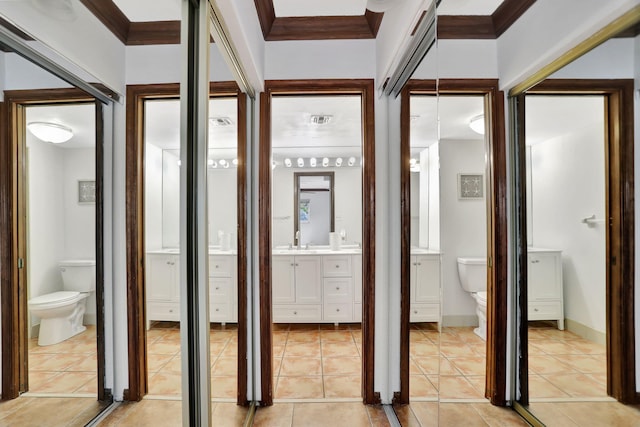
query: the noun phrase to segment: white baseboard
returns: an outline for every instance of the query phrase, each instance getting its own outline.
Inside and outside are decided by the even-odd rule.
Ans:
[[[583,338],[601,345],[606,345],[606,333],[598,331],[585,325],[581,323],[567,318],[565,321],[565,329]]]
[[[442,317],[442,326],[447,327],[478,327],[478,319],[477,315],[446,315]]]

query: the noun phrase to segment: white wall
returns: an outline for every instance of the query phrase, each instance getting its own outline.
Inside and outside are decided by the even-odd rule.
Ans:
[[[477,320],[475,313],[476,304],[472,297],[462,289],[457,272],[457,257],[465,256],[486,257],[486,198],[475,200],[459,200],[458,195],[458,173],[485,173],[485,146],[483,141],[441,140],[439,144],[440,160],[440,212],[441,268],[443,316],[443,323],[455,325],[473,325]]]
[[[356,244],[362,242],[362,191],[361,168],[354,168],[345,167],[341,168],[322,168],[322,171],[334,172],[334,222],[336,231],[345,230],[346,234],[345,244]],[[272,175],[272,184],[273,188],[272,195],[272,246],[279,246],[294,244],[294,172],[317,172],[317,169],[311,169],[275,168]]]
[[[579,99],[527,97],[527,106],[545,111],[545,105],[562,103],[568,111],[575,102],[582,104],[579,120],[570,121],[567,116],[555,116],[564,127],[556,137],[531,146],[531,167],[532,235],[528,243],[532,246],[562,250],[565,317],[599,332],[606,332],[605,304],[606,296],[606,223],[588,226],[580,220],[594,214],[598,220],[605,220],[605,186],[604,125],[603,121],[604,101],[602,97],[583,97]],[[536,127],[536,121],[527,116],[527,126]]]
[[[145,179],[144,183],[145,205],[145,242],[146,250],[153,250],[162,248],[162,176],[163,166],[162,159],[162,150],[151,144],[145,144]]]

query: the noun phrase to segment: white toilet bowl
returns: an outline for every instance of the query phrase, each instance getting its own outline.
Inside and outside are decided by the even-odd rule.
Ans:
[[[478,318],[478,327],[473,330],[481,339],[486,340],[487,287],[486,282],[487,269],[486,268],[486,258],[468,257],[461,257],[457,259],[459,279],[463,289],[471,294],[477,304],[476,311]]]
[[[91,292],[95,290],[95,261],[89,260],[69,261],[60,262],[60,270],[62,275],[64,291],[55,292],[35,297],[28,301],[28,306],[31,313],[41,319],[39,333],[38,344],[42,346],[56,344],[82,332],[87,329],[83,324],[83,318],[86,308],[86,301]]]

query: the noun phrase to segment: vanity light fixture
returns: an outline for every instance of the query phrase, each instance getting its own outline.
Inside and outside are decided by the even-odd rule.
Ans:
[[[324,167],[328,167],[329,163],[329,159],[326,157],[324,157],[322,161],[322,166]]]
[[[356,161],[355,156],[354,158],[353,156],[348,159],[348,166],[354,166]]]
[[[288,168],[290,168],[292,165],[291,159],[289,158],[285,158],[284,161],[285,166]]]
[[[207,165],[210,167],[212,167],[214,163],[214,160],[210,159],[207,160]]]
[[[238,164],[238,160],[239,159],[235,158],[232,160],[232,164],[235,166],[239,165]]]
[[[485,131],[485,127],[484,116],[485,115],[481,114],[471,118],[469,122],[469,127],[475,132],[479,134],[484,135]]]
[[[298,157],[297,162],[298,167],[304,167],[304,160],[303,158],[299,158]]]
[[[315,157],[312,157],[309,159],[309,163],[311,167],[316,167],[317,162]]]
[[[57,123],[47,122],[31,122],[27,124],[27,129],[35,136],[42,141],[57,144],[66,142],[73,137],[73,130],[69,127]]]
[[[276,168],[277,167],[277,163],[274,159],[272,162],[272,170]]]
[[[335,166],[337,167],[341,167],[343,161],[341,157],[337,157],[339,158],[336,158],[335,162]]]
[[[229,162],[225,161],[227,160],[221,159],[219,162],[220,166],[224,168],[228,168],[229,166]]]
[[[217,168],[218,166],[218,162],[214,160],[210,160],[209,162],[208,160],[208,165],[212,168]],[[212,163],[209,163],[210,162]]]

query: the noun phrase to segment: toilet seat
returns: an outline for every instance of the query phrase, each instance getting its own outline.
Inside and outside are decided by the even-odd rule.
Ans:
[[[57,306],[64,305],[68,304],[79,298],[80,292],[74,291],[58,291],[33,298],[28,301],[29,306],[49,306],[53,308]]]

